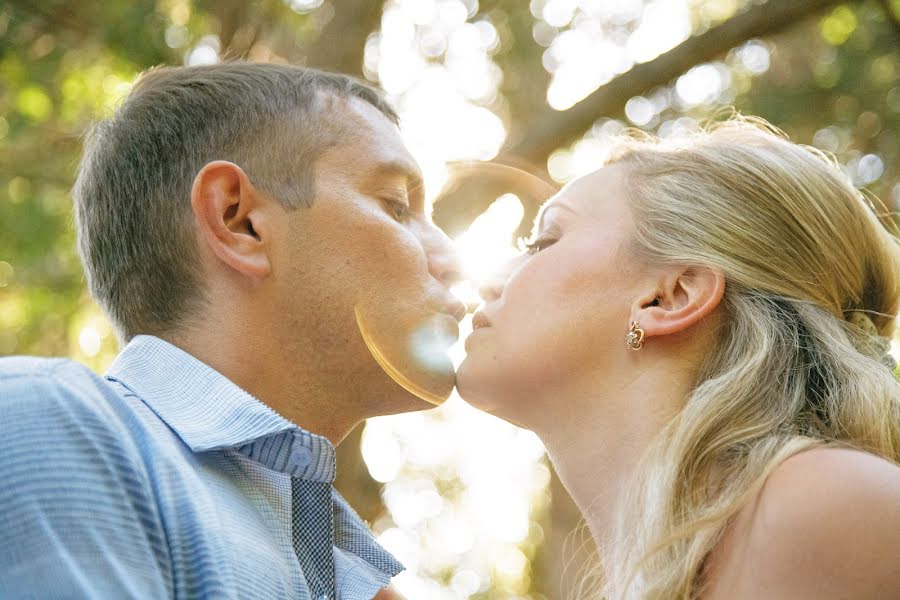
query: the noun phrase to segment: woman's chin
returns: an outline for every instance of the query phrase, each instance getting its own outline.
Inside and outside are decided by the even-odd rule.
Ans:
[[[456,374],[456,389],[461,398],[470,405],[480,410],[510,421],[509,416],[514,413],[510,406],[502,385],[498,385],[496,378],[497,373],[490,371],[490,367],[483,366],[475,359],[468,357],[459,365]]]
[[[458,393],[462,396],[464,390],[474,398],[473,393],[479,388],[479,378],[478,373],[480,369],[475,360],[468,354],[456,368],[456,385]],[[470,398],[463,397],[468,403]]]

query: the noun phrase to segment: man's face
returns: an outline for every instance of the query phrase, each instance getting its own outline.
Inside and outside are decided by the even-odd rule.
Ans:
[[[457,324],[465,308],[449,293],[449,286],[456,281],[459,269],[449,239],[431,223],[425,210],[420,170],[402,142],[397,127],[371,105],[356,99],[335,104],[336,118],[342,119],[345,132],[338,144],[326,150],[316,162],[316,192],[312,207],[289,212],[286,238],[274,267],[279,269],[280,303],[291,319],[284,326],[301,328],[292,338],[316,345],[314,353],[320,369],[346,380],[348,391],[372,396],[380,412],[395,412],[425,406],[414,395],[440,402],[451,393],[456,376],[446,351],[458,335]]]

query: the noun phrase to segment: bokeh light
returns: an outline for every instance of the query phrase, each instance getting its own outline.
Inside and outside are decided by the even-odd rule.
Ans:
[[[481,15],[475,22],[471,20],[473,5],[457,0],[390,0],[385,6],[380,30],[367,40],[364,62],[365,72],[385,90],[401,115],[403,138],[422,168],[429,201],[433,199],[447,181],[447,162],[470,160],[489,160],[495,156],[507,135],[501,118],[490,109],[497,96],[502,73],[490,57],[498,46],[498,34],[489,17]]]
[[[513,194],[505,194],[493,202],[486,211],[477,217],[465,232],[453,241],[463,264],[465,281],[455,288],[454,292],[468,305],[477,304],[479,300],[477,293],[478,285],[498,270],[506,262],[518,254],[518,249],[510,242],[524,215],[524,209],[519,198]]]

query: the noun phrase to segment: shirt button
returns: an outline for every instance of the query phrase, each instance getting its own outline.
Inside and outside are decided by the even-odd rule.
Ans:
[[[302,467],[309,465],[312,459],[310,451],[306,448],[301,446],[297,446],[292,450],[291,457],[291,461],[295,464]]]

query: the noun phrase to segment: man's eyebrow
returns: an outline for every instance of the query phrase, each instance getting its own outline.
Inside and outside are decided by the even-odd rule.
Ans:
[[[374,175],[379,176],[399,176],[404,177],[407,181],[407,188],[410,193],[414,192],[423,193],[423,179],[420,171],[412,162],[397,159],[378,162],[374,169]]]

